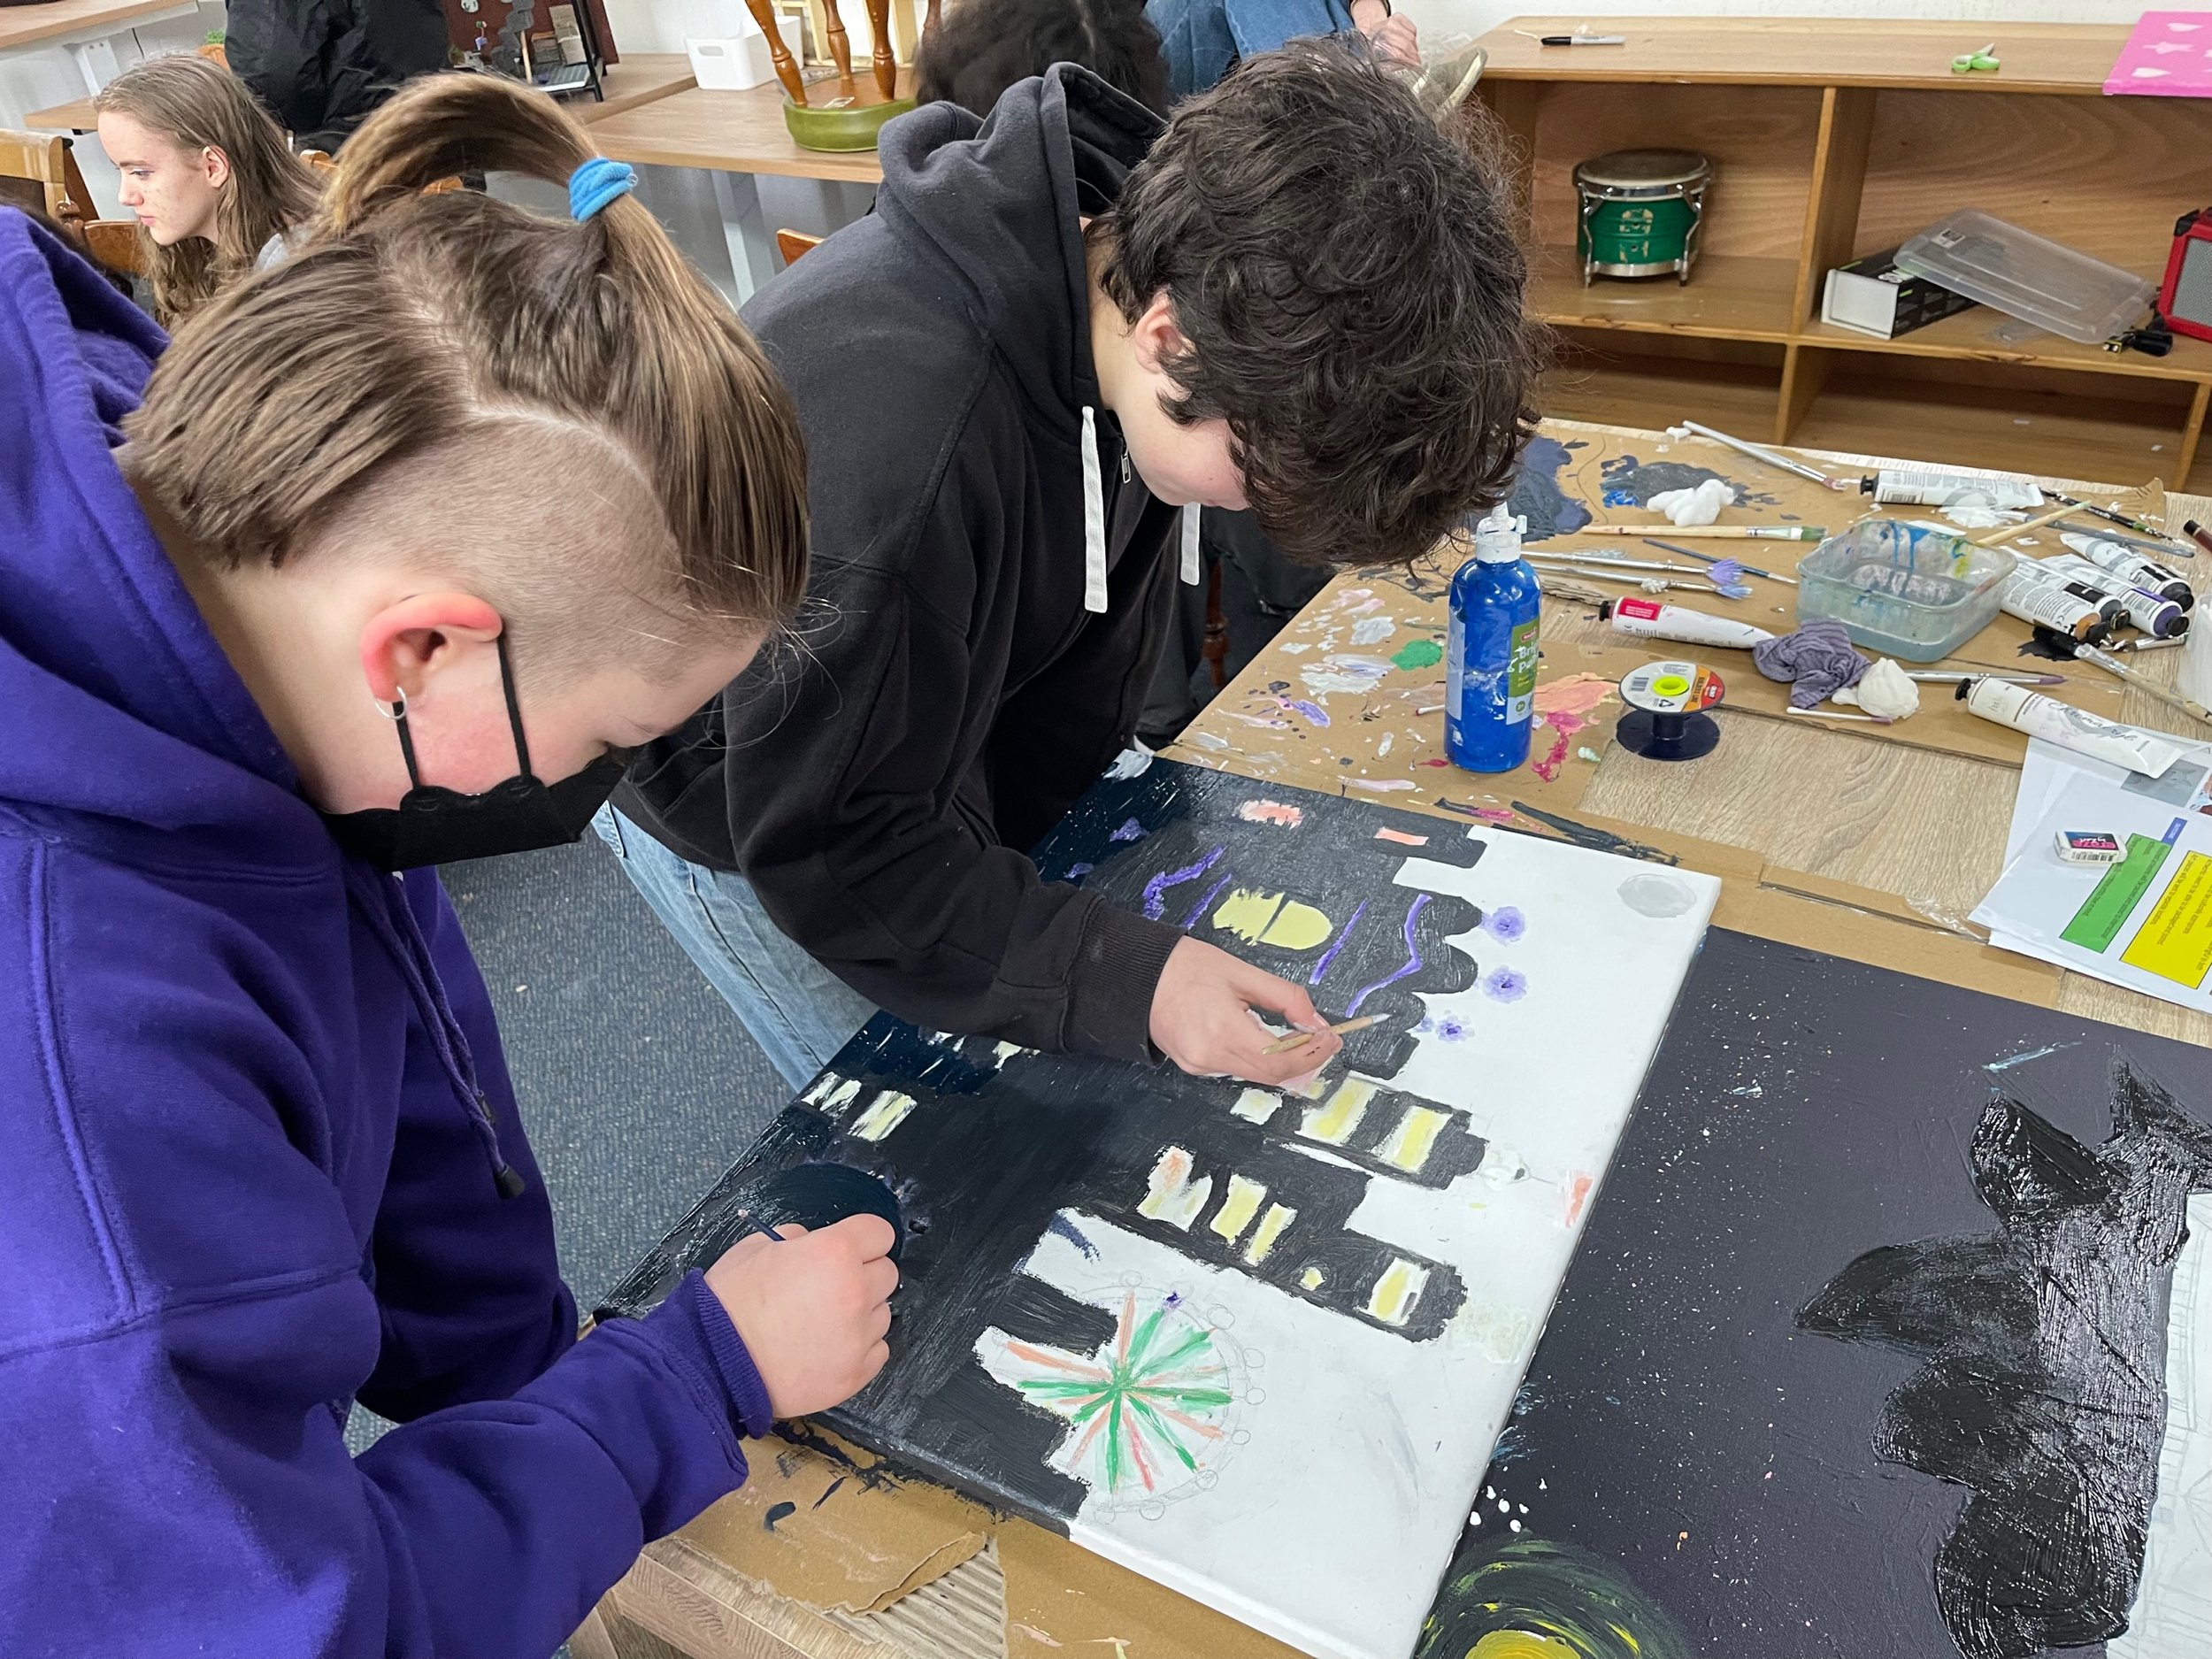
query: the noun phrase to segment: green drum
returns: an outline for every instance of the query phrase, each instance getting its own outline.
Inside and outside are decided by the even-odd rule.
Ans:
[[[1642,277],[1672,273],[1686,284],[1695,259],[1705,193],[1713,174],[1710,161],[1695,152],[1670,150],[1633,150],[1611,152],[1576,165],[1572,174],[1578,198],[1577,247],[1586,287],[1597,276]]]

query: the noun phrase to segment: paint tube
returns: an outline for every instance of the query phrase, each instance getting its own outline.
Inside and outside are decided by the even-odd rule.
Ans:
[[[2162,776],[2180,756],[2180,749],[2153,733],[2107,720],[2053,698],[1996,679],[1984,677],[1960,687],[1968,709],[1979,717],[2149,777]]]
[[[1601,604],[1601,613],[1616,631],[1637,636],[1708,645],[1747,649],[1777,637],[1770,632],[1750,624],[1632,595]]]
[[[2193,609],[2194,595],[2187,581],[2173,570],[2145,556],[2131,546],[2108,537],[2073,532],[2062,532],[2060,541],[2076,555],[2121,580],[2177,603],[2184,611]]]
[[[2153,638],[2174,637],[2188,630],[2189,621],[2179,604],[2154,592],[2133,585],[2081,557],[2068,553],[2036,562],[2071,583],[2099,591],[2121,603],[2126,621]]]
[[[1991,478],[1904,468],[1883,468],[1873,477],[1862,480],[1862,493],[1871,494],[1878,503],[1939,507],[1954,496],[1967,491],[1983,495],[1994,511],[2021,511],[2042,506],[2045,498],[2035,484],[2016,479]]]
[[[2008,615],[2078,639],[2099,641],[2108,634],[2111,625],[2122,618],[2124,607],[2098,591],[2062,581],[2057,572],[2047,572],[2032,560],[2023,560],[2001,588],[2001,608]]]

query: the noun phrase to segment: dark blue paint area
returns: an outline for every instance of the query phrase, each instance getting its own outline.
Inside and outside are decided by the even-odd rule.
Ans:
[[[1509,500],[1509,511],[1527,519],[1525,541],[1532,542],[1578,530],[1594,518],[1588,504],[1567,494],[1559,476],[1571,459],[1568,447],[1556,440],[1540,435],[1532,438],[1523,450],[1519,468]]]
[[[1062,1237],[1071,1243],[1088,1260],[1097,1260],[1099,1254],[1097,1248],[1064,1214],[1056,1212],[1048,1224],[1048,1231],[1051,1233]]]
[[[793,1502],[787,1501],[772,1504],[764,1514],[764,1529],[772,1533],[780,1522],[787,1518],[795,1512],[796,1505]]]
[[[888,1256],[895,1263],[902,1254],[905,1231],[898,1200],[884,1180],[863,1170],[838,1163],[805,1163],[768,1175],[739,1198],[759,1226],[773,1228],[794,1224],[815,1231],[861,1214],[875,1214],[890,1224],[895,1236]]]

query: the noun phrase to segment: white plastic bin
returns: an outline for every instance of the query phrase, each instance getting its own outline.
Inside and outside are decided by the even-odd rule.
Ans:
[[[749,16],[740,15],[740,33],[726,36],[686,36],[686,46],[697,84],[701,88],[743,90],[765,83],[773,77],[773,67],[766,37]],[[779,28],[787,50],[796,60],[801,50],[801,20],[794,16],[779,19]]]

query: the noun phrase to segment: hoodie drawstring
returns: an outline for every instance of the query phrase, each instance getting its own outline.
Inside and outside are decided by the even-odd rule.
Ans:
[[[1085,546],[1085,610],[1092,614],[1105,614],[1109,605],[1103,487],[1099,464],[1094,408],[1087,405],[1082,410],[1081,451],[1083,472]]]
[[[1180,513],[1180,580],[1187,585],[1196,585],[1202,580],[1202,571],[1200,538],[1202,508],[1197,503],[1184,505]]]
[[[348,858],[344,873],[351,898],[396,965],[447,1078],[486,1156],[500,1198],[518,1197],[526,1187],[523,1177],[503,1157],[492,1104],[477,1079],[466,1037],[442,990],[424,938],[400,882]]]

